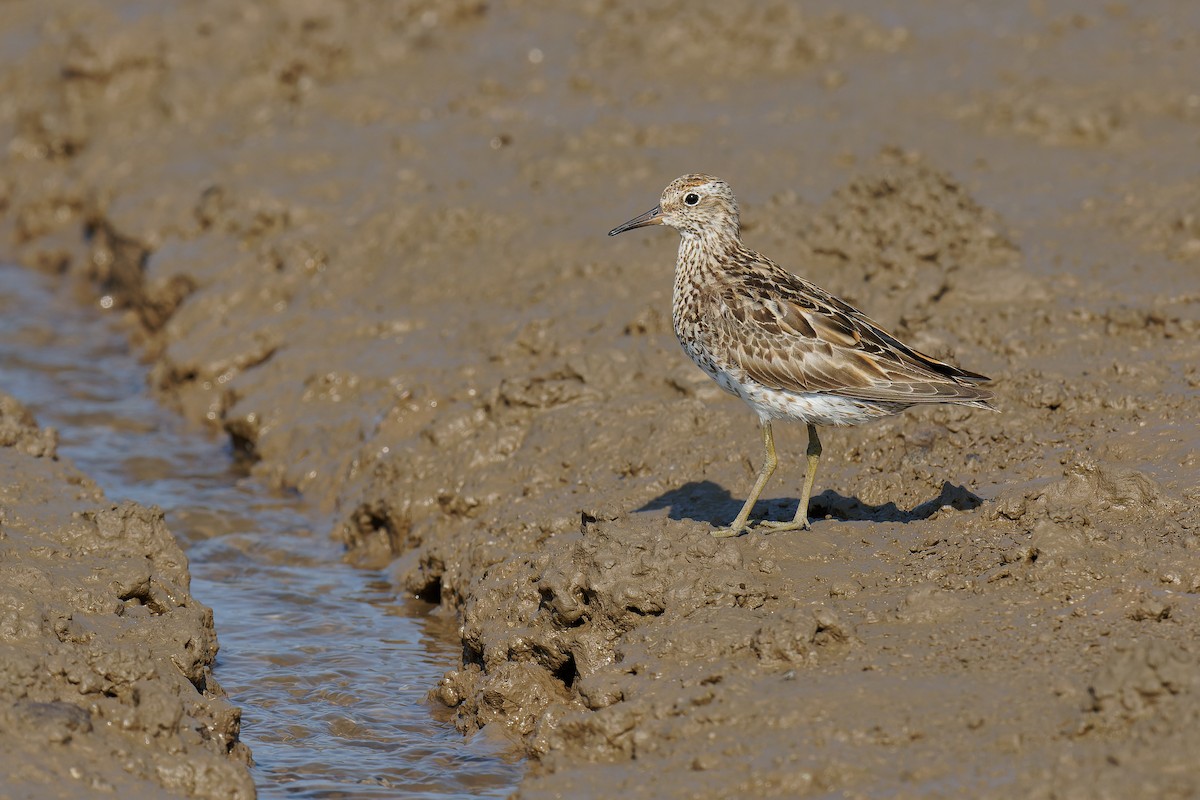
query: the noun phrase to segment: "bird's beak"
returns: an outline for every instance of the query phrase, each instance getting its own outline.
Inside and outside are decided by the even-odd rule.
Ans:
[[[661,205],[656,205],[655,207],[644,213],[611,230],[608,235],[613,236],[633,229],[651,225],[655,225],[662,224],[663,216]]]

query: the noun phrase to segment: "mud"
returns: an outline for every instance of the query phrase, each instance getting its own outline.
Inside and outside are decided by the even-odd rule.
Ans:
[[[110,505],[90,480],[56,456],[55,431],[38,428],[23,407],[7,395],[0,395],[0,540],[3,544],[0,584],[0,735],[2,742],[0,794],[6,797],[119,795],[133,797],[176,795],[210,798],[253,798],[246,750],[238,741],[240,715],[210,674],[217,650],[211,611],[190,596],[186,557],[163,523],[161,512],[132,504]]]
[[[763,3],[743,14],[714,3],[316,3],[220,1],[161,10],[130,3],[9,2],[5,12],[0,126],[9,145],[0,192],[9,255],[40,269],[88,275],[152,360],[157,388],[186,415],[223,428],[265,481],[309,495],[336,513],[349,560],[389,567],[398,589],[435,601],[462,626],[463,662],[431,692],[463,729],[502,732],[534,760],[521,796],[882,796],[1185,797],[1200,793],[1195,747],[1200,578],[1196,474],[1200,239],[1193,163],[1200,111],[1193,78],[1200,64],[1199,11],[1188,4]],[[826,435],[812,532],[714,541],[707,532],[733,517],[758,465],[755,421],[680,355],[667,317],[675,239],[659,230],[608,241],[603,232],[651,205],[668,179],[697,169],[724,176],[739,194],[748,243],[854,303],[922,349],[995,377],[1000,414],[937,408]],[[757,514],[791,514],[802,475],[802,433],[781,432],[781,468]]]

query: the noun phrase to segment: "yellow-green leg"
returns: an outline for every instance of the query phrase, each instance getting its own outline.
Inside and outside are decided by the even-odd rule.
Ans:
[[[807,451],[807,465],[801,500],[794,519],[790,522],[763,522],[762,526],[774,531],[807,530],[811,528],[808,516],[808,510],[811,493],[817,467],[822,450],[816,427],[810,424],[808,428],[809,440]]]
[[[764,461],[750,494],[738,515],[729,527],[715,530],[711,532],[713,536],[722,538],[733,537],[738,535],[746,529],[750,514],[754,506],[777,465],[777,461],[771,424],[765,421],[762,426],[764,449]]]

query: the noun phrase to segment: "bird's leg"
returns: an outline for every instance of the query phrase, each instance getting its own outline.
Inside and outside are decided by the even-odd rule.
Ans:
[[[802,496],[794,522],[798,522],[801,528],[806,530],[810,529],[810,525],[808,513],[811,493],[819,460],[822,453],[822,448],[816,427],[810,423],[808,426],[809,442],[806,452],[807,460],[805,481],[803,487]]]
[[[713,536],[723,538],[738,536],[747,526],[747,521],[754,506],[777,465],[777,461],[772,430],[770,422],[762,422],[762,429],[764,448],[764,461],[750,493],[741,510],[733,522],[729,527],[711,531]]]
[[[805,480],[803,485],[802,496],[794,519],[790,522],[763,522],[762,526],[774,531],[803,530],[811,529],[808,515],[809,501],[817,467],[822,450],[816,426],[808,424],[809,444],[806,452],[807,458],[807,464]]]

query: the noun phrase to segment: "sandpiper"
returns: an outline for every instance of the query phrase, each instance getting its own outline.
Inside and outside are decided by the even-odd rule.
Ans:
[[[777,465],[772,428],[773,419],[800,420],[808,429],[807,468],[800,502],[793,521],[763,522],[762,527],[775,530],[809,529],[808,506],[821,448],[816,426],[847,426],[861,424],[920,404],[949,403],[990,409],[991,392],[978,386],[989,378],[937,360],[901,342],[854,307],[742,245],[737,201],[728,183],[706,174],[687,174],[668,184],[657,206],[608,232],[610,236],[649,225],[669,225],[681,234],[673,293],[673,320],[676,336],[691,359],[724,389],[745,401],[760,419],[765,459],[745,504],[729,527],[712,531],[715,537],[737,536],[747,529],[751,511]]]

